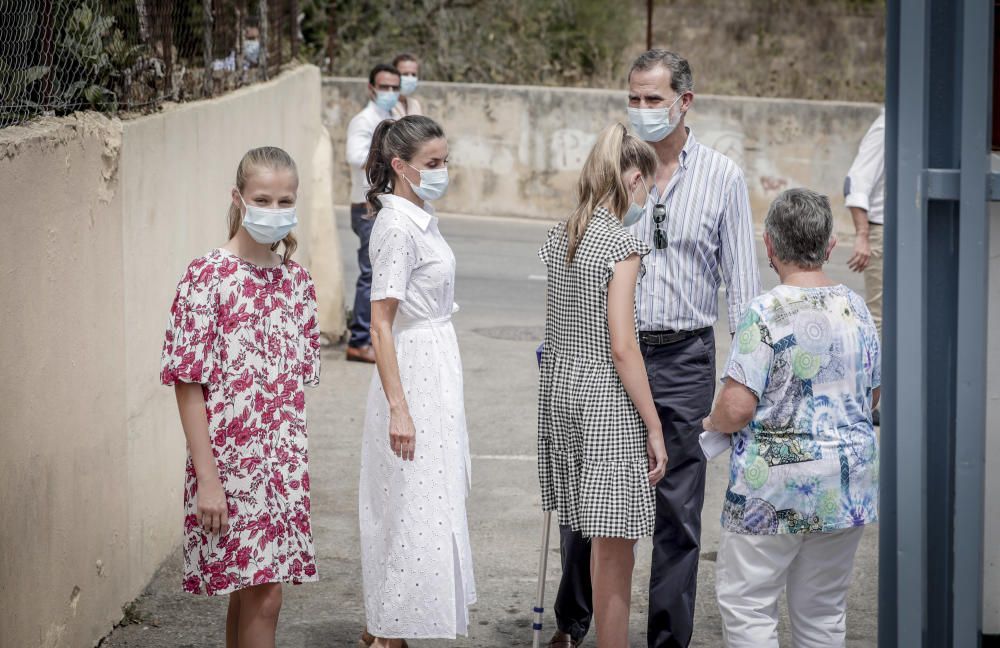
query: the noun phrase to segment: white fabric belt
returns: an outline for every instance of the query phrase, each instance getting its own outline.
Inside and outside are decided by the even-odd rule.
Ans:
[[[397,332],[416,329],[426,329],[439,327],[451,324],[451,314],[445,316],[434,318],[410,318],[397,316],[393,329]]]

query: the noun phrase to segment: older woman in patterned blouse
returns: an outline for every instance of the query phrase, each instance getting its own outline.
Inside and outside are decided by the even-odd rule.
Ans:
[[[729,484],[722,511],[722,532],[716,570],[717,593],[727,647],[777,647],[778,599],[786,588],[794,646],[845,646],[846,600],[854,557],[865,525],[876,521],[878,501],[878,448],[870,414],[879,400],[880,352],[878,333],[863,299],[845,286],[834,283],[822,269],[834,245],[831,210],[827,198],[804,188],[783,192],[771,206],[765,222],[764,241],[769,259],[781,284],[753,301],[734,339],[720,395],[704,429],[733,434]]]

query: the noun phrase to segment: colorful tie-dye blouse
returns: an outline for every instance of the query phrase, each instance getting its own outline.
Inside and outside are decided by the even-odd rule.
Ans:
[[[748,387],[759,399],[752,423],[733,437],[729,482],[721,520],[723,528],[737,533],[761,534],[826,532],[871,523],[877,520],[878,494],[878,446],[871,419],[872,391],[880,385],[880,342],[871,316],[863,300],[847,287],[802,288],[782,285],[754,299],[735,336],[725,376]]]

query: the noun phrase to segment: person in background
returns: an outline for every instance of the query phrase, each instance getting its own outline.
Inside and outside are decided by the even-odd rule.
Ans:
[[[834,245],[833,220],[828,198],[806,189],[789,189],[776,198],[766,218],[764,240],[770,262],[781,284],[752,301],[737,331],[717,404],[703,423],[704,430],[733,434],[729,484],[723,504],[721,537],[716,566],[716,592],[728,648],[778,648],[778,605],[782,592],[786,592],[793,646],[843,648],[846,636],[846,602],[854,558],[865,526],[878,520],[878,444],[871,418],[880,393],[880,342],[875,323],[863,300],[847,287],[833,282],[822,269]]]
[[[375,353],[371,345],[370,324],[371,312],[370,295],[372,272],[369,251],[369,242],[373,221],[371,208],[367,201],[366,194],[370,188],[365,172],[364,166],[368,158],[373,134],[377,126],[383,121],[390,118],[400,96],[400,74],[396,68],[387,64],[378,64],[370,71],[367,91],[368,101],[364,109],[352,118],[347,129],[346,157],[351,173],[351,227],[359,239],[357,258],[359,270],[351,320],[349,324],[349,339],[345,357],[349,361],[375,363]]]
[[[857,155],[849,170],[844,186],[845,203],[851,214],[855,230],[855,240],[853,254],[847,264],[852,271],[864,273],[866,302],[881,337],[882,330],[883,263],[884,241],[884,169],[885,147],[885,106],[861,140]],[[873,411],[874,424],[879,425],[879,409]]]
[[[408,53],[402,53],[395,57],[392,64],[399,71],[401,78],[400,101],[393,110],[393,117],[398,119],[408,115],[423,115],[421,104],[413,95],[417,89],[419,76],[419,62],[416,57]]]
[[[244,28],[243,41],[243,64],[244,68],[256,67],[259,65],[260,49],[260,37],[259,19],[255,17],[249,17]]]
[[[649,648],[687,647],[692,637],[700,545],[701,515],[705,490],[706,460],[698,440],[702,420],[710,411],[716,387],[714,325],[718,317],[719,288],[725,282],[730,332],[734,332],[749,303],[760,291],[749,196],[743,173],[733,160],[699,142],[684,120],[694,101],[692,72],[687,60],[670,51],[655,49],[643,53],[633,62],[628,79],[628,113],[634,132],[652,146],[659,162],[644,214],[630,231],[653,250],[644,259],[645,272],[640,276],[636,297],[640,346],[669,457],[666,475],[656,486],[656,515],[650,583],[647,640]],[[559,628],[549,646],[564,648],[578,645],[588,631],[592,615],[589,542],[565,525],[560,527],[564,571],[554,607]]]

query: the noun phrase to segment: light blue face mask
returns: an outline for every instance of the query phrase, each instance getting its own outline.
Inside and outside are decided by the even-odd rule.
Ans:
[[[671,119],[671,109],[680,100],[680,96],[666,108],[657,108],[645,109],[628,107],[628,113],[631,124],[638,137],[647,142],[659,142],[668,136],[674,131],[680,120],[681,114],[680,112],[675,121]]]
[[[639,222],[645,212],[645,205],[641,206],[632,201],[627,211],[622,220],[624,227],[630,227]],[[643,178],[640,177],[647,196],[648,198],[648,188]]]
[[[417,196],[421,199],[427,201],[434,201],[442,197],[445,193],[449,184],[449,178],[447,166],[436,169],[418,169],[406,162],[406,164],[420,173],[420,181],[419,185],[415,185],[409,178],[404,177],[410,184]]]
[[[386,112],[391,112],[398,102],[399,97],[399,93],[395,91],[377,91],[374,102],[378,107]]]
[[[418,76],[406,74],[401,76],[401,94],[404,96],[409,96],[416,91],[418,84]]]

